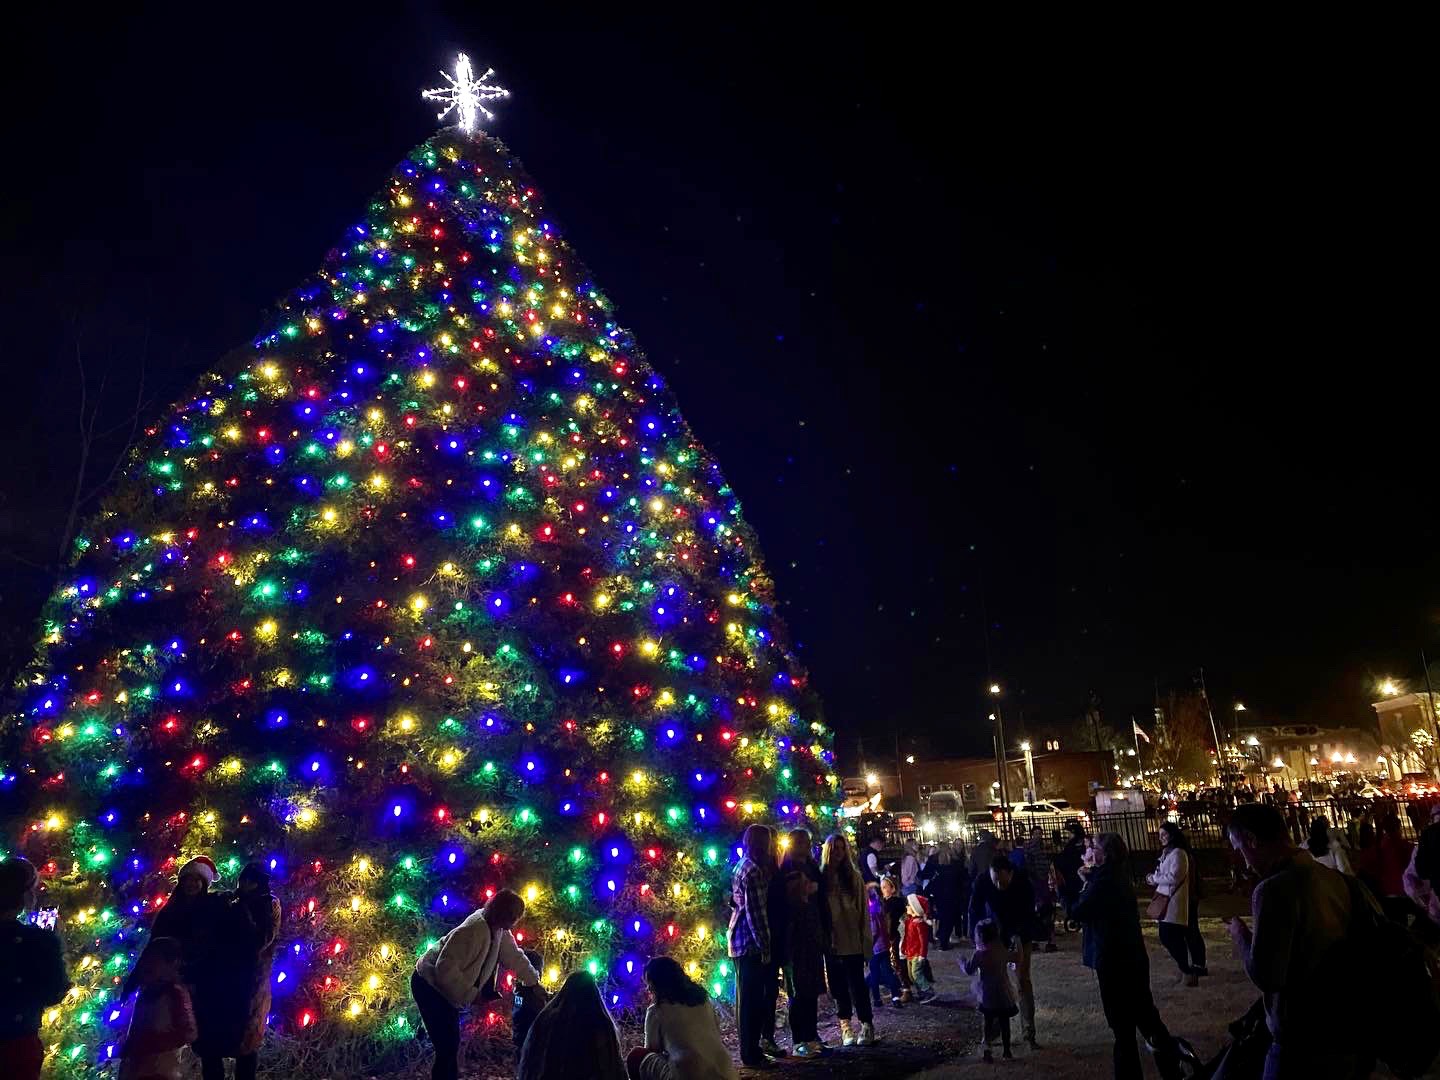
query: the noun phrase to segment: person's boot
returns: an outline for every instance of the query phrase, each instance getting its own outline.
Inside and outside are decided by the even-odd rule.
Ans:
[[[843,1019],[839,1021],[839,1029],[841,1037],[842,1046],[849,1047],[855,1045],[856,1037],[849,1020]]]
[[[861,1025],[861,1031],[856,1044],[863,1047],[874,1046],[877,1040],[873,1022],[863,1022]]]

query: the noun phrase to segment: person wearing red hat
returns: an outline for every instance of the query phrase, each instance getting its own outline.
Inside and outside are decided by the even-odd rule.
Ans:
[[[218,878],[217,867],[211,858],[202,855],[191,859],[180,867],[175,888],[155,918],[150,931],[152,938],[167,937],[179,940],[182,948],[182,982],[193,988],[199,973],[206,963],[220,904],[220,899],[209,891]],[[122,993],[127,997],[134,987],[133,980],[128,980]]]

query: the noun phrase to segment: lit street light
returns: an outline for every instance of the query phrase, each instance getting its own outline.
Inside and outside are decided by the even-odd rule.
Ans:
[[[1386,696],[1395,696],[1400,695],[1401,691],[1397,684],[1391,679],[1387,678],[1381,683],[1379,688],[1381,693]]]
[[[866,782],[868,787],[873,787],[878,785],[878,775],[873,772],[868,772],[865,777]]]

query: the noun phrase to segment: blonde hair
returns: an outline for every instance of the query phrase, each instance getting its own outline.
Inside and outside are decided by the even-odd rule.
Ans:
[[[822,848],[820,866],[826,883],[838,885],[841,890],[853,897],[859,897],[860,874],[851,854],[848,839],[841,834],[832,834],[825,839]],[[841,855],[841,845],[845,846]]]

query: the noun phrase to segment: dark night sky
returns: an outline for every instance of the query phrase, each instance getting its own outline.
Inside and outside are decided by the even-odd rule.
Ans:
[[[981,747],[986,615],[992,666],[1031,718],[1075,715],[1094,689],[1117,721],[1204,664],[1218,704],[1241,696],[1262,720],[1362,721],[1376,676],[1418,674],[1421,646],[1440,654],[1440,395],[1429,319],[1428,169],[1419,62],[1350,28],[1213,30],[1162,26],[1010,31],[907,14],[905,24],[742,7],[703,27],[652,14],[397,5],[372,18],[364,6],[251,5],[242,24],[201,25],[192,8],[93,17],[81,29],[32,27],[14,37],[28,85],[10,89],[3,250],[4,361],[13,419],[1,428],[0,549],[35,562],[51,559],[74,457],[74,375],[64,354],[67,320],[78,309],[93,366],[112,358],[111,399],[120,413],[147,333],[149,385],[165,402],[229,348],[248,342],[266,305],[312,270],[401,156],[435,127],[418,94],[461,47],[515,92],[492,129],[524,159],[568,235],[675,390],[689,422],[722,462],[761,537],[792,627],[843,737],[900,729]],[[11,623],[30,619],[43,576],[10,557],[0,568],[0,597]]]

